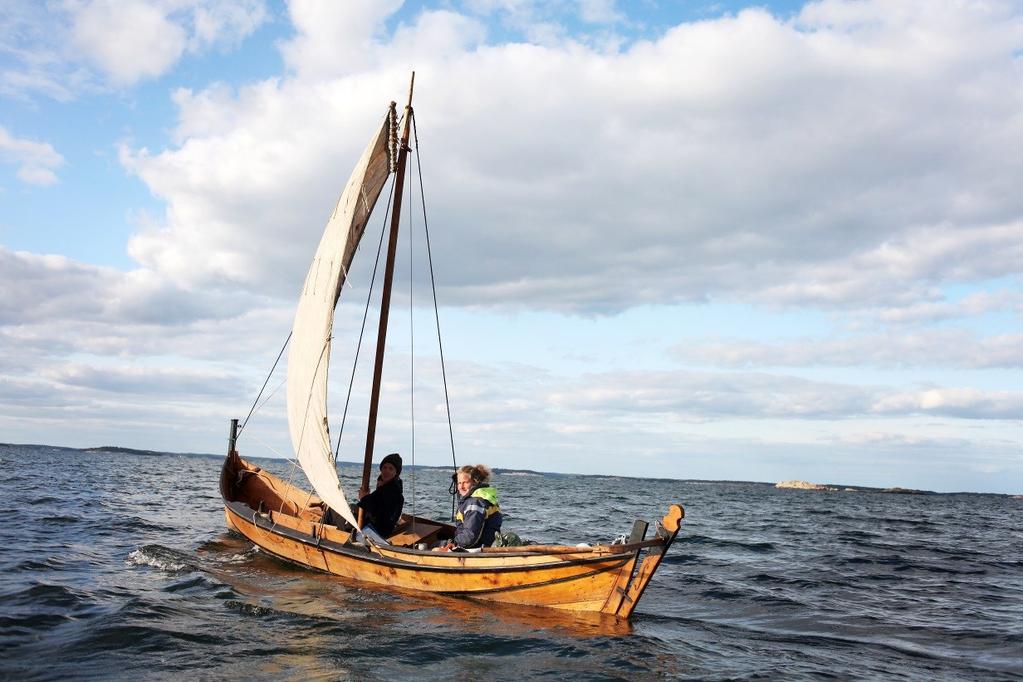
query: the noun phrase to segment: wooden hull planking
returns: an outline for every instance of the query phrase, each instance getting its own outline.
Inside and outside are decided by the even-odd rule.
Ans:
[[[684,513],[680,506],[672,505],[656,537],[646,540],[640,538],[623,545],[587,547],[553,546],[529,546],[518,548],[488,548],[480,552],[429,552],[393,544],[381,546],[352,543],[348,532],[320,523],[309,505],[310,495],[247,463],[234,453],[227,458],[221,480],[227,526],[271,554],[301,565],[359,581],[406,590],[467,597],[519,605],[537,606],[584,612],[598,612],[628,619],[675,536]],[[435,537],[447,525],[417,518],[411,528],[392,537],[410,544]],[[233,481],[254,483],[261,503],[253,504],[253,495],[232,495]],[[273,508],[263,497],[272,498]]]

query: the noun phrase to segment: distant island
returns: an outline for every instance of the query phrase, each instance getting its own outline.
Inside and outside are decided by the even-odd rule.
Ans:
[[[83,452],[100,453],[111,453],[128,454],[152,456],[171,454],[159,451],[137,449],[115,446],[100,446],[96,447],[85,448]]]
[[[849,487],[844,488],[799,480],[787,480],[776,483],[775,487],[781,489],[797,489],[802,490],[827,491],[864,492],[864,491],[877,492],[896,494],[937,494],[931,491],[895,487],[880,489],[875,488]]]
[[[97,446],[78,450],[89,453],[134,455],[151,457],[170,456],[181,456],[211,458],[221,459],[224,455],[219,455],[204,453],[183,452],[183,453],[132,448],[117,446]]]
[[[800,480],[788,480],[777,483],[775,487],[783,489],[796,489],[822,491],[837,491],[839,488],[832,487],[817,483],[812,483]]]
[[[896,494],[911,494],[915,495],[926,494],[926,495],[933,494],[937,494],[932,491],[919,490],[915,489],[909,489],[898,487],[893,487],[882,490],[882,492]]]

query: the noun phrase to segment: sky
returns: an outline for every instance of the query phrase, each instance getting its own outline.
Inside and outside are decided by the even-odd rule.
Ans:
[[[416,143],[397,268],[377,448],[430,466],[460,464],[641,477],[812,482],[1023,494],[1023,4],[998,0],[834,0],[762,3],[649,0],[224,1],[210,0],[0,1],[0,441],[80,447],[108,445],[179,452],[224,453],[230,418],[245,418],[286,339],[304,275],[335,201],[390,101],[405,102],[413,69]],[[370,223],[337,312],[329,405],[340,429],[383,220],[382,200]],[[243,456],[290,457],[280,366],[238,443]],[[362,460],[375,324],[371,313],[341,439],[341,460]],[[452,424],[448,431],[429,268],[432,259]]]

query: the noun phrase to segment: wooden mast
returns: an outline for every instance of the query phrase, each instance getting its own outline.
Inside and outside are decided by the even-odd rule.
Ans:
[[[383,284],[375,360],[362,479],[359,493],[360,497],[369,492],[369,479],[372,466],[382,373],[391,293],[400,220],[400,212],[412,114],[412,97],[414,85],[414,71],[411,79],[407,105],[404,111],[404,122],[395,171],[395,190],[393,200],[391,223]],[[363,519],[363,511],[360,507],[358,521],[361,526]],[[396,105],[392,102],[392,108]]]

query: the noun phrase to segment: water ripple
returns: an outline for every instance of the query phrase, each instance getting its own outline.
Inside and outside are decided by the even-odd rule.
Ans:
[[[526,537],[559,542],[606,541],[631,530],[633,519],[659,520],[670,502],[683,502],[688,512],[682,531],[629,624],[576,614],[394,593],[285,564],[226,530],[217,490],[219,459],[173,455],[154,457],[44,447],[0,446],[5,473],[0,492],[6,511],[0,537],[0,679],[130,678],[443,679],[486,676],[531,679],[1004,679],[1023,676],[1023,543],[1018,529],[1021,501],[990,495],[893,496],[873,491],[821,493],[779,490],[764,484],[541,475],[495,477],[510,528]],[[441,519],[450,516],[447,471],[408,468],[405,491],[416,485],[416,513]],[[343,465],[340,476],[349,489],[361,475],[358,466]],[[266,469],[287,475],[291,465],[267,460]]]

